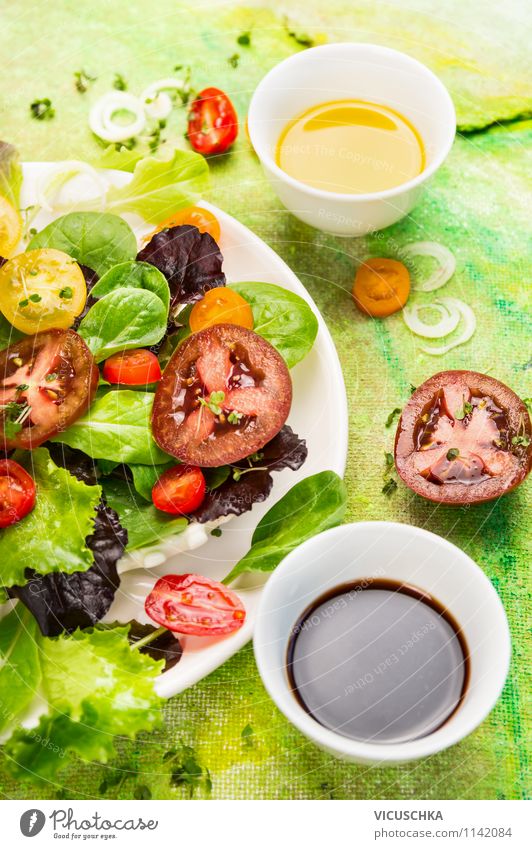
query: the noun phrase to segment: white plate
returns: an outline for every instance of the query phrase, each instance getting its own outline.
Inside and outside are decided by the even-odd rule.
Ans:
[[[300,281],[276,253],[246,227],[217,207],[204,203],[217,217],[221,225],[220,247],[224,256],[223,269],[229,282],[258,281],[274,283],[303,297],[311,306],[320,321],[318,335],[311,353],[292,370],[294,397],[288,422],[299,436],[306,439],[309,451],[307,460],[297,472],[289,470],[272,474],[274,484],[269,498],[262,504],[255,505],[251,511],[223,525],[222,537],[211,539],[199,549],[170,557],[165,564],[153,569],[137,569],[123,574],[120,589],[105,620],[126,622],[134,618],[142,622],[150,622],[144,612],[144,600],[157,578],[165,574],[195,572],[220,580],[249,549],[252,533],[260,518],[299,480],[328,468],[343,476],[345,469],[348,434],[347,402],[342,372],[331,336],[313,301]],[[263,577],[252,575],[237,588],[247,610],[245,625],[233,635],[210,640],[185,636],[180,638],[184,650],[181,662],[158,678],[157,691],[164,697],[173,696],[202,679],[239,650],[252,637],[257,607],[262,590]],[[24,166],[24,178],[21,206],[28,207],[36,202],[37,184],[58,164],[54,163],[29,163]],[[71,197],[91,192],[90,183],[80,176],[66,188]],[[115,185],[126,184],[132,175],[116,171],[101,171]],[[125,216],[139,237],[153,229],[134,216]],[[55,217],[41,211],[31,224],[39,230]]]

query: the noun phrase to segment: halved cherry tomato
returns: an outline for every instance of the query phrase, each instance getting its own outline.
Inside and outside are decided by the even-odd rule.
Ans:
[[[220,236],[220,224],[214,214],[209,210],[195,206],[190,206],[176,212],[159,224],[155,230],[146,237],[146,242],[148,242],[154,234],[162,230],[187,224],[194,226],[202,233],[209,233],[216,242],[219,242]]]
[[[410,291],[410,277],[408,269],[401,263],[395,260],[383,258],[372,258],[361,264],[357,271],[352,293],[357,307],[362,312],[373,317],[386,317],[402,309],[408,298]]]
[[[287,366],[281,356],[264,338],[245,328],[229,324],[216,324],[185,339],[177,348],[165,369],[155,394],[152,416],[152,427],[155,440],[163,450],[185,463],[206,467],[213,467],[236,462],[263,448],[280,430],[288,417],[292,398],[292,385]]]
[[[194,150],[205,155],[225,152],[234,142],[238,133],[238,117],[230,98],[218,88],[210,87],[201,91],[196,97],[190,106],[188,118],[188,138]]]
[[[9,258],[15,249],[21,237],[22,229],[22,222],[19,213],[11,203],[4,197],[0,195],[0,256]]]
[[[456,504],[478,503],[499,497],[521,483],[532,468],[532,426],[526,406],[511,389],[490,376],[470,371],[447,371],[435,375],[425,382],[414,392],[402,413],[396,434],[395,461],[398,474],[413,491],[434,502]]]
[[[34,449],[56,433],[65,429],[86,411],[97,389],[99,374],[94,358],[82,338],[73,330],[49,330],[31,337],[27,337],[12,345],[0,353],[0,445],[5,450],[13,448]]]
[[[181,515],[191,513],[199,507],[205,497],[206,483],[202,470],[196,466],[178,465],[164,472],[152,489],[152,498],[154,505],[158,510],[175,515]]]
[[[9,459],[0,461],[0,528],[4,528],[17,522],[29,513],[34,508],[36,493],[35,484],[31,476],[15,461]]]
[[[253,315],[250,304],[235,291],[227,287],[217,287],[206,292],[202,299],[195,304],[190,314],[189,323],[193,333],[220,323],[234,324],[252,330],[254,325]]]
[[[127,385],[142,385],[157,382],[161,377],[161,369],[157,357],[150,351],[143,349],[133,349],[112,355],[106,361],[103,368],[103,376],[109,383]]]
[[[236,594],[220,583],[196,574],[168,575],[158,580],[145,601],[145,612],[156,622],[174,632],[198,636],[213,636],[231,633],[241,628],[244,623],[246,614],[243,603]]]
[[[87,295],[86,283],[82,270],[76,261],[61,251],[53,249],[39,249],[25,252],[9,260],[0,270],[0,310],[15,328],[27,334],[32,334],[50,329],[65,329],[71,326],[84,307]]]

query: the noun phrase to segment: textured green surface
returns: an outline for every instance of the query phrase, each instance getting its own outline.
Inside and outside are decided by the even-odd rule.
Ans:
[[[316,749],[284,720],[267,696],[258,677],[250,647],[166,707],[167,729],[123,749],[118,764],[123,779],[107,793],[129,798],[139,783],[149,785],[155,798],[180,798],[187,790],[170,788],[163,753],[180,740],[194,746],[200,763],[211,770],[215,798],[524,798],[530,791],[526,721],[530,648],[528,624],[531,607],[526,528],[531,492],[530,483],[499,502],[463,510],[438,507],[418,499],[402,486],[389,498],[381,494],[383,452],[391,447],[393,432],[383,425],[390,410],[406,402],[411,387],[442,368],[463,367],[489,371],[524,396],[531,396],[530,329],[526,300],[530,287],[530,257],[526,250],[531,210],[525,200],[525,155],[531,127],[510,120],[531,111],[524,89],[527,56],[525,3],[411,1],[405,9],[395,2],[328,4],[299,0],[284,8],[298,31],[335,39],[371,40],[405,49],[436,69],[453,92],[461,128],[481,128],[498,120],[509,121],[503,128],[457,138],[452,154],[409,219],[367,240],[340,240],[304,227],[282,209],[266,183],[242,132],[232,154],[213,163],[213,190],[209,198],[252,228],[288,262],[315,298],[333,334],[343,366],[349,400],[351,441],[346,479],[350,494],[349,520],[385,518],[410,522],[450,538],[479,562],[494,583],[508,611],[514,648],[511,672],[502,698],[483,725],[461,744],[426,761],[385,769],[345,765]],[[41,6],[26,0],[13,5],[3,1],[3,31],[2,136],[18,145],[26,159],[96,158],[99,149],[87,130],[86,117],[91,99],[108,88],[115,71],[123,73],[137,92],[152,80],[169,74],[176,63],[192,63],[194,85],[216,84],[230,91],[243,119],[251,91],[266,70],[298,47],[284,32],[280,17],[267,10],[233,10],[226,4],[196,3],[193,16],[173,0],[146,3],[113,4],[97,0],[81,8],[63,0]],[[356,312],[348,296],[357,262],[372,252],[396,254],[404,243],[420,238],[441,240],[457,255],[458,268],[445,293],[466,299],[476,310],[479,326],[472,341],[441,359],[424,355],[397,315],[384,322],[368,321]],[[80,764],[65,775],[62,792],[54,784],[43,788],[42,796],[96,796],[110,769]],[[52,98],[58,114],[52,122],[31,121],[27,106],[36,96]],[[71,74],[82,67],[100,77],[86,96],[75,93]],[[36,789],[2,774],[3,791],[7,797],[33,797]],[[180,143],[183,124],[172,119],[166,137]],[[237,47],[235,37],[252,26],[252,47]],[[234,70],[226,59],[237,51],[242,59]],[[241,738],[247,724],[254,734]]]

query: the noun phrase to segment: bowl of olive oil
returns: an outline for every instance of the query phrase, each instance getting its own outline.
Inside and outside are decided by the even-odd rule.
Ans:
[[[319,229],[345,236],[362,235],[388,226],[409,213],[419,198],[424,185],[442,164],[451,148],[455,133],[455,114],[452,100],[440,80],[425,66],[403,53],[376,45],[344,43],[325,45],[307,50],[289,58],[270,71],[258,86],[251,101],[248,119],[250,139],[274,190],[288,210],[306,223]]]

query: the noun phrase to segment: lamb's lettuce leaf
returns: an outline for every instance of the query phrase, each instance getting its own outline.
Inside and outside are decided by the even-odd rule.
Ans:
[[[116,265],[105,274],[94,286],[91,291],[92,296],[98,299],[120,288],[144,289],[152,292],[160,298],[168,312],[170,297],[170,292],[168,282],[162,273],[150,263],[132,261]]]
[[[298,295],[273,284],[257,282],[239,282],[230,284],[230,287],[248,301],[252,309],[254,321],[254,332],[262,336],[279,351],[290,368],[304,358],[312,348],[318,331],[318,320],[307,302]]]
[[[151,502],[149,503],[135,491],[134,486],[128,482],[111,476],[102,482],[105,496],[109,505],[118,513],[121,524],[128,530],[128,540],[127,551],[133,550],[158,543],[164,537],[177,534],[184,530],[189,522],[183,517],[176,517],[157,510]]]
[[[126,636],[130,626],[80,631],[54,638],[42,637],[32,617],[16,608],[0,621],[0,682],[3,693],[12,693],[8,725],[16,728],[4,747],[13,772],[54,780],[58,770],[66,766],[71,755],[75,754],[86,760],[98,760],[105,763],[115,754],[114,735],[134,737],[140,732],[150,730],[160,723],[162,700],[154,693],[154,680],[164,664],[132,649]],[[28,730],[21,727],[20,722],[39,685],[47,708],[37,727]]]
[[[169,456],[157,446],[152,437],[150,423],[153,395],[147,392],[128,390],[111,390],[96,399],[88,411],[65,431],[57,434],[50,441],[63,443],[81,451],[94,459],[155,465],[163,464],[169,461]]]
[[[115,265],[135,258],[137,251],[136,237],[127,222],[117,215],[98,212],[73,212],[56,219],[33,237],[28,246],[28,250],[40,248],[55,248],[66,253],[101,276]]]
[[[165,334],[167,323],[167,308],[160,297],[147,289],[135,288],[118,288],[111,291],[94,304],[79,325],[78,332],[84,339],[97,361],[103,360],[115,353],[128,349],[150,346],[160,341]]]
[[[6,587],[26,584],[26,569],[32,569],[36,573],[42,575],[53,572],[72,573],[87,570],[93,564],[93,554],[86,544],[86,537],[94,531],[94,521],[101,494],[100,486],[88,485],[72,476],[67,470],[56,465],[46,448],[42,447],[30,452],[17,452],[14,458],[31,474],[35,482],[37,495],[34,509],[20,521],[2,530],[0,537],[0,584]]]
[[[253,534],[251,548],[226,577],[223,582],[227,584],[231,582],[244,572],[255,571],[269,572],[273,570],[285,556],[300,544],[313,536],[341,523],[345,515],[347,500],[345,484],[337,474],[331,471],[324,471],[299,481],[265,515],[258,524]]]
[[[18,208],[20,203],[20,193],[23,176],[18,151],[14,146],[6,142],[0,141],[0,195],[8,199],[15,208]]]

